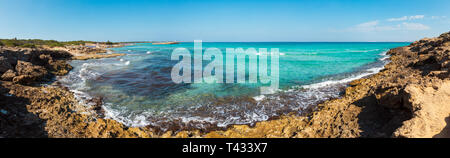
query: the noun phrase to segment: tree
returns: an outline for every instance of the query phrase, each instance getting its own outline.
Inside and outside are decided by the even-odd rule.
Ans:
[[[106,43],[106,45],[113,45],[114,43],[108,40]]]

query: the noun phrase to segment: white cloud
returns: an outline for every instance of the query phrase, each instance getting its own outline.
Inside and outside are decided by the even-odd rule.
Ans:
[[[406,30],[426,30],[430,29],[430,27],[423,24],[417,23],[409,23],[404,22],[401,26]]]
[[[416,15],[414,16],[410,16],[409,19],[410,20],[422,19],[426,16],[422,15]]]
[[[353,30],[361,32],[365,32],[380,31],[392,30],[395,28],[388,26],[379,26],[379,22],[380,23],[377,19],[376,21],[372,21],[364,23],[359,24],[352,28],[351,30]]]
[[[435,20],[444,19],[447,17],[445,16],[431,16],[431,19]]]
[[[360,24],[357,25],[357,27],[371,27],[375,26],[379,24],[379,22],[377,19],[376,21],[372,21]]]
[[[386,21],[404,21],[408,19],[408,17],[406,16],[404,16],[400,18],[391,18]]]
[[[426,30],[430,29],[430,27],[420,23],[410,23],[404,22],[400,24],[394,25],[380,25],[380,21],[378,20],[374,21],[371,21],[359,24],[354,26],[355,27],[350,28],[350,31],[365,32],[376,32],[385,31],[404,30],[411,30],[409,31],[416,30]]]
[[[413,16],[405,16],[398,18],[392,18],[386,20],[388,21],[400,21],[413,20],[422,19],[426,16],[424,15],[415,15]]]

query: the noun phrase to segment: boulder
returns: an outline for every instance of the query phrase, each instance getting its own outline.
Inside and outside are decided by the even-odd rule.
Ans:
[[[37,81],[42,80],[48,75],[48,71],[43,67],[42,66],[34,65],[32,63],[18,60],[16,67],[17,76],[13,78],[13,82],[16,83],[28,84],[34,81]]]
[[[13,69],[13,66],[8,61],[5,57],[1,56],[0,57],[0,74],[5,72],[11,69]]]
[[[10,69],[4,73],[3,74],[1,77],[2,80],[7,81],[12,81],[12,80],[16,75],[17,77],[17,73],[15,72],[11,69]]]

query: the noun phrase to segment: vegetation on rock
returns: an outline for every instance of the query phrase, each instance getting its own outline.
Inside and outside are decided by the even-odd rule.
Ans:
[[[110,45],[117,44],[109,41],[107,42],[83,41],[82,40],[76,41],[61,41],[51,40],[31,39],[0,39],[0,46],[17,47],[29,48],[33,48],[45,46],[52,47],[62,47],[70,45],[78,45],[93,44],[97,43]]]

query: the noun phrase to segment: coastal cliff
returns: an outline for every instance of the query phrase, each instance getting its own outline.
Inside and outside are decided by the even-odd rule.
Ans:
[[[372,76],[351,82],[342,97],[328,101],[316,106],[312,112],[304,116],[286,115],[276,119],[260,122],[253,126],[243,125],[233,125],[226,130],[203,132],[198,130],[192,131],[168,131],[161,134],[148,127],[133,128],[125,126],[116,121],[98,117],[101,113],[101,99],[95,100],[97,106],[87,107],[79,104],[71,92],[55,83],[49,86],[43,86],[38,84],[49,80],[56,75],[64,75],[70,71],[72,67],[65,62],[71,59],[83,59],[83,57],[76,58],[65,50],[39,50],[35,49],[19,50],[14,50],[7,48],[0,48],[0,74],[2,74],[0,90],[0,137],[292,137],[299,138],[322,137],[328,138],[343,137],[450,137],[450,66],[450,33],[445,33],[438,37],[417,41],[408,46],[392,49],[388,52],[391,62],[380,72]]]

